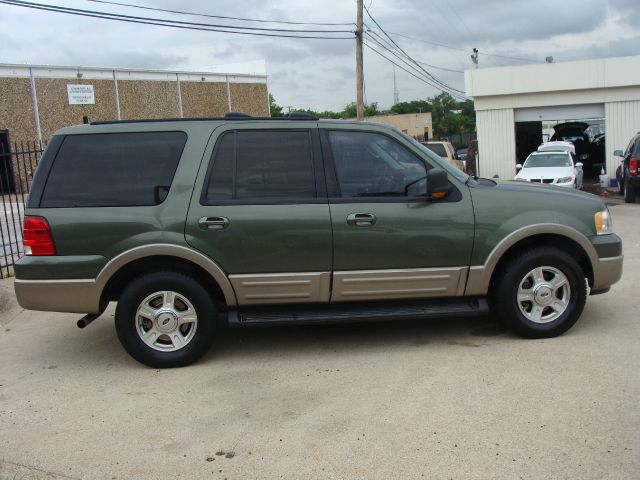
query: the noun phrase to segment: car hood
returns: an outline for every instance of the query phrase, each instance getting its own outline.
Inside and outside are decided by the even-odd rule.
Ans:
[[[538,168],[524,168],[520,170],[516,176],[516,178],[524,179],[528,180],[533,179],[555,179],[575,175],[574,168],[572,167],[542,167]]]
[[[558,124],[553,127],[555,132],[559,132],[565,130],[578,131],[582,133],[585,129],[589,127],[589,124],[582,122],[568,122],[564,123]]]

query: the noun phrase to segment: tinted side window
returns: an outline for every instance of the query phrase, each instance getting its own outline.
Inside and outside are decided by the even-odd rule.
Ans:
[[[235,132],[226,132],[218,142],[212,155],[213,166],[210,175],[210,180],[207,187],[205,198],[212,200],[228,200],[233,198],[233,180],[234,162]]]
[[[312,158],[312,149],[309,131],[264,131],[240,130],[226,133],[219,141],[214,152],[213,164],[205,194],[205,200],[209,201],[237,199],[300,199],[316,197],[315,181]]]
[[[393,139],[381,134],[366,132],[340,131],[331,131],[329,135],[341,197],[386,197],[390,196],[399,197],[426,195],[426,168],[425,163]]]
[[[154,205],[161,203],[166,198],[188,136],[183,132],[144,132],[142,133],[128,133],[73,135],[65,138],[55,159],[45,186],[40,205],[45,207],[133,206]]]
[[[437,155],[444,158],[447,158],[447,153],[443,144],[425,144],[425,148],[426,147],[432,151]]]

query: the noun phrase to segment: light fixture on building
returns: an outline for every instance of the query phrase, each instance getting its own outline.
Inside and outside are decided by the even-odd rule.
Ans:
[[[206,77],[202,76],[201,79],[201,80],[203,83],[206,79]]]
[[[81,72],[77,72],[77,78],[80,79],[84,76],[83,75]]]
[[[553,56],[549,56],[545,57],[546,64],[547,63],[553,63]]]

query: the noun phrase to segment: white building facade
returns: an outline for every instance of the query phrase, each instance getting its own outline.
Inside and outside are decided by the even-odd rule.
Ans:
[[[502,179],[512,179],[515,174],[516,154],[516,122],[547,121],[551,120],[604,119],[606,130],[606,170],[613,178],[620,159],[613,156],[613,151],[625,148],[633,135],[640,131],[640,56],[633,56],[579,61],[469,70],[465,72],[466,94],[474,99],[476,114],[479,153],[478,174],[487,177],[497,176]]]

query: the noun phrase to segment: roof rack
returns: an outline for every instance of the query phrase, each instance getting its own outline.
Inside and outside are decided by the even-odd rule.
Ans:
[[[305,120],[318,121],[319,118],[305,112],[291,112],[279,117],[255,117],[245,113],[239,112],[228,112],[222,117],[210,117],[188,118],[173,118],[151,119],[112,120],[108,121],[95,121],[89,124],[94,125],[125,124],[134,123],[169,122],[203,121],[244,120],[268,120],[272,121],[293,120]]]

